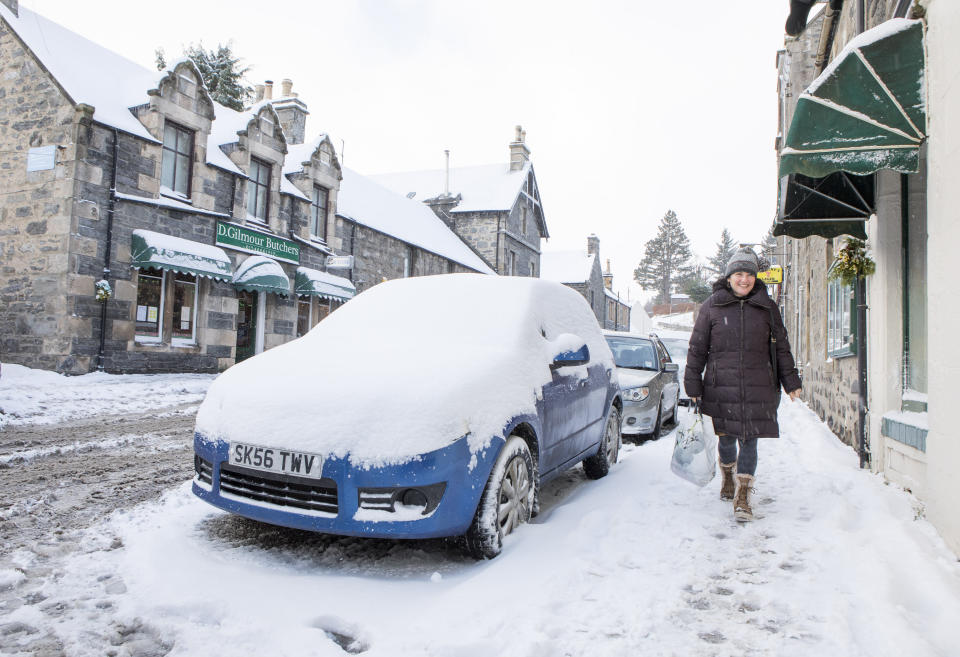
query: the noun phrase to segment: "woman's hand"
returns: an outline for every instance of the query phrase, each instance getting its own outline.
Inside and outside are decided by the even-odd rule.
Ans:
[[[792,391],[788,393],[792,402],[795,401],[800,398],[801,391],[802,390],[798,388],[798,389]]]

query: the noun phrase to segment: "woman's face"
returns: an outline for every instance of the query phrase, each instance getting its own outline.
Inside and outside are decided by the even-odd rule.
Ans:
[[[742,297],[747,295],[753,288],[756,280],[755,276],[747,272],[736,272],[728,277],[728,281],[735,295]]]

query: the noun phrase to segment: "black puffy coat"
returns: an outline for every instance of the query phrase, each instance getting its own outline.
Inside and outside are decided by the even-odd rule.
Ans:
[[[780,385],[788,392],[801,388],[801,382],[791,353],[786,330],[778,309],[767,293],[766,286],[758,280],[749,294],[742,298],[735,296],[724,280],[714,283],[714,292],[702,306],[691,336],[684,379],[685,392],[688,396],[701,398],[701,412],[712,417],[717,432],[739,437],[779,437],[777,410],[780,397]],[[778,373],[774,373],[770,355],[770,333],[776,338],[777,365]]]

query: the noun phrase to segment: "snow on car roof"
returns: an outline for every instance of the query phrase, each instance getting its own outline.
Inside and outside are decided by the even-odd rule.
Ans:
[[[210,439],[276,446],[341,457],[348,456],[355,465],[372,466],[400,463],[445,446],[466,435],[473,454],[487,447],[514,415],[536,413],[536,402],[544,384],[552,380],[549,364],[556,353],[576,347],[565,334],[575,334],[588,344],[592,360],[613,368],[612,355],[584,298],[575,291],[557,283],[533,278],[487,276],[473,273],[390,280],[361,293],[302,337],[233,366],[214,382],[197,415],[197,430]]]

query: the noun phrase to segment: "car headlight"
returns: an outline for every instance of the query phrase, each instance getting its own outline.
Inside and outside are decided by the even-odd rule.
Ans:
[[[649,395],[649,387],[643,386],[624,390],[623,393],[624,398],[629,401],[644,401]]]

